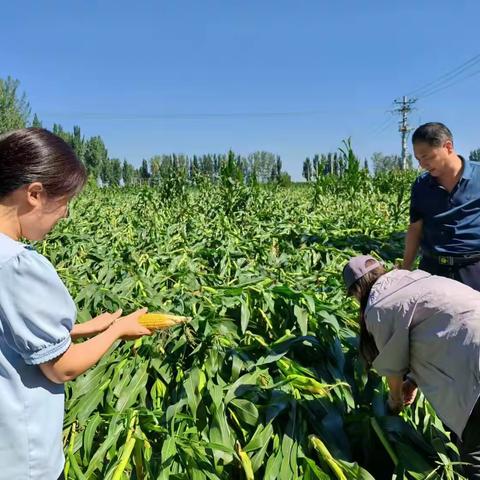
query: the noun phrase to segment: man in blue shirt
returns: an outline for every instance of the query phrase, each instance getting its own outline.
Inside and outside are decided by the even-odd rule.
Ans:
[[[432,274],[448,277],[462,282],[480,291],[480,164],[466,160],[455,152],[451,132],[444,124],[431,122],[418,127],[412,137],[414,154],[425,172],[417,178],[412,187],[410,210],[410,223],[406,237],[403,268],[410,269],[416,257],[419,247],[421,248],[420,268]]]

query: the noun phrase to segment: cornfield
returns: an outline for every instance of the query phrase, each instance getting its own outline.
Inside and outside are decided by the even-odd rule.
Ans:
[[[207,480],[232,479],[290,480],[295,479],[458,479],[458,451],[432,409],[422,397],[400,416],[390,416],[386,409],[386,387],[374,372],[366,374],[357,355],[357,306],[343,294],[341,268],[351,254],[376,252],[391,263],[401,255],[407,221],[408,195],[412,174],[402,172],[353,182],[348,178],[318,180],[314,185],[285,188],[234,183],[202,184],[167,195],[160,187],[97,188],[91,185],[75,202],[68,218],[37,249],[53,262],[77,304],[79,321],[122,307],[125,313],[141,307],[187,317],[190,321],[133,342],[119,342],[96,366],[67,386],[64,440],[66,478],[104,480],[137,479]]]

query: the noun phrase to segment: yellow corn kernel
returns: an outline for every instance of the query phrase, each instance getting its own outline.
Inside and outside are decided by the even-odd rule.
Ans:
[[[145,327],[150,330],[154,330],[165,329],[176,325],[182,323],[188,322],[192,317],[187,317],[174,315],[163,313],[147,313],[142,315],[139,319],[139,323]]]

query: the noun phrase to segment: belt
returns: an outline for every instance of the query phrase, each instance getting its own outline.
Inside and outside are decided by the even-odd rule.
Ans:
[[[480,253],[475,253],[463,255],[459,255],[453,256],[433,254],[433,253],[426,251],[422,251],[422,256],[427,259],[433,260],[440,265],[449,266],[461,265],[465,265],[473,263],[480,261]]]

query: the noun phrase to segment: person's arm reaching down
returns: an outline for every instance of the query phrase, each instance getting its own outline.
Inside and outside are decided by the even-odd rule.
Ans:
[[[419,220],[410,224],[406,234],[405,245],[402,268],[409,270],[411,269],[417,255],[423,231],[423,220]]]

